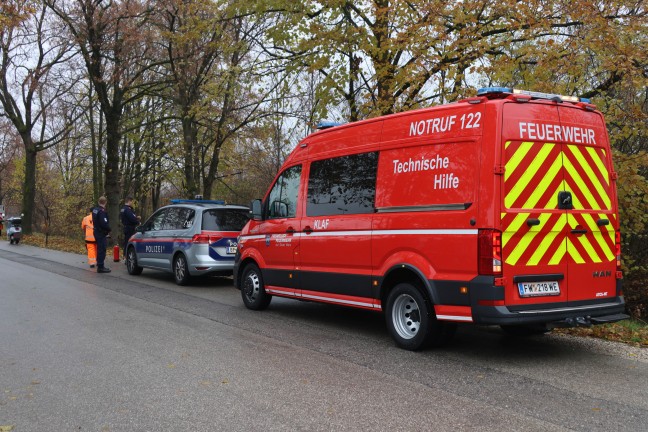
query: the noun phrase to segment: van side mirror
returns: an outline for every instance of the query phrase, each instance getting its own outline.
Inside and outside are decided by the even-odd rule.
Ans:
[[[257,199],[252,201],[250,206],[251,210],[250,209],[251,218],[254,220],[262,220],[262,201],[259,199]]]

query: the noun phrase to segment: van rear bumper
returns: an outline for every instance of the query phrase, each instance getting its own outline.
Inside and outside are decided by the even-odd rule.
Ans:
[[[628,318],[624,313],[626,304],[621,296],[601,303],[587,305],[573,306],[562,304],[553,306],[549,304],[538,305],[536,309],[530,309],[522,311],[515,311],[506,306],[473,306],[473,322],[477,324],[500,325],[520,325],[524,324],[553,323],[555,327],[596,324],[608,322],[613,322]]]
[[[583,301],[552,303],[546,303],[531,305],[495,305],[491,306],[479,304],[479,299],[474,299],[472,303],[472,314],[473,322],[477,324],[494,325],[517,325],[545,323],[556,327],[598,324],[619,321],[628,317],[625,313],[625,302],[623,296]],[[490,291],[482,285],[480,292]]]

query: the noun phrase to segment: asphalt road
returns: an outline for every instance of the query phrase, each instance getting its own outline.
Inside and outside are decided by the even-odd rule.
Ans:
[[[202,279],[189,287],[177,287],[170,276],[146,270],[140,277],[128,276],[123,264],[113,263],[111,274],[99,275],[87,268],[83,256],[52,251],[22,245],[11,246],[0,240],[0,430],[27,431],[329,431],[333,430],[412,431],[544,431],[567,430],[590,431],[648,431],[648,351],[615,343],[557,335],[518,339],[504,336],[497,328],[462,326],[450,347],[418,353],[397,349],[387,334],[382,314],[275,298],[267,311],[255,312],[245,309],[229,278]]]

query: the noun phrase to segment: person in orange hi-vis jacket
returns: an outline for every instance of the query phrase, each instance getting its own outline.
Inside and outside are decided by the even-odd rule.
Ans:
[[[89,214],[83,218],[81,227],[84,231],[88,258],[88,263],[91,268],[95,268],[97,261],[97,246],[96,241],[94,235],[94,228],[92,216],[92,208],[89,209]]]

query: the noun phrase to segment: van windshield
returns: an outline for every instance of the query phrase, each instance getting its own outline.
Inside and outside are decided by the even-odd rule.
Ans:
[[[209,231],[240,231],[247,222],[248,220],[248,211],[243,209],[211,209],[203,212],[202,221],[202,230]]]

